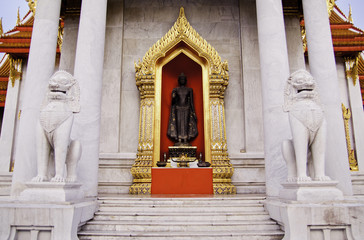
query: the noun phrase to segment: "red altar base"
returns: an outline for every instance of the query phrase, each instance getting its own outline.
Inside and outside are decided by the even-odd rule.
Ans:
[[[152,184],[151,193],[154,194],[213,194],[213,183],[212,168],[152,168]]]

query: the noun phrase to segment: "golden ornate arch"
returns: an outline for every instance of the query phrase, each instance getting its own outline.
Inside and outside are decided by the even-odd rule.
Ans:
[[[151,168],[154,167],[159,158],[159,139],[158,135],[160,128],[160,99],[161,67],[182,52],[200,65],[203,69],[203,91],[205,122],[205,151],[206,161],[210,162],[213,169],[213,185],[215,194],[232,194],[236,193],[236,188],[231,182],[231,178],[233,174],[233,169],[228,156],[226,139],[224,101],[224,94],[229,81],[228,66],[227,61],[222,62],[216,50],[193,29],[185,16],[183,7],[181,7],[178,19],[164,37],[159,40],[150,48],[141,61],[135,64],[136,76],[136,84],[140,92],[140,111],[139,134],[139,141],[136,160],[132,167],[131,172],[134,178],[133,183],[130,189],[130,194],[149,194],[151,191]],[[160,60],[165,58],[167,55],[167,60]]]

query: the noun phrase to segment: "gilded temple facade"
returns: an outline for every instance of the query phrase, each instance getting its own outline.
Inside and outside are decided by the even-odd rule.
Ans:
[[[8,53],[2,60],[0,68],[0,96],[4,95],[5,101],[0,98],[0,106],[4,107],[0,144],[1,187],[0,193],[5,199],[0,205],[0,215],[11,216],[2,218],[1,239],[15,239],[20,236],[38,236],[33,239],[76,239],[77,230],[79,239],[109,239],[102,235],[87,235],[91,219],[102,211],[102,198],[106,196],[116,197],[105,202],[134,195],[133,198],[152,198],[153,170],[162,159],[169,141],[165,133],[168,122],[165,112],[169,109],[166,86],[183,71],[198,83],[193,85],[199,126],[198,150],[205,161],[211,164],[212,186],[215,197],[237,198],[256,195],[261,197],[265,211],[280,229],[277,235],[260,239],[331,239],[341,239],[361,239],[364,235],[363,229],[364,220],[360,213],[364,208],[364,119],[363,102],[364,62],[362,52],[364,48],[363,32],[331,1],[319,0],[257,0],[201,1],[63,0],[29,0],[30,11],[11,31],[0,34],[0,51]],[[36,185],[28,183],[37,173],[36,126],[49,79],[56,70],[63,70],[72,74],[79,83],[81,112],[75,114],[71,138],[81,140],[82,154],[78,164],[78,185],[53,185],[47,182]],[[333,180],[328,183],[299,183],[294,186],[286,183],[287,169],[281,150],[282,141],[292,138],[288,116],[283,110],[285,84],[290,74],[300,69],[307,69],[316,80],[327,123],[326,160],[325,173]],[[46,195],[53,191],[72,200],[56,202]],[[313,191],[312,199],[301,198],[300,192]],[[331,203],[319,191],[336,196]],[[62,216],[59,221],[49,221],[47,213],[55,218]],[[14,209],[18,209],[26,218],[21,220]],[[68,237],[64,238],[62,229],[66,229]],[[32,219],[33,214],[39,214],[39,219]],[[295,222],[297,215],[306,216]],[[75,197],[72,191],[83,192]],[[326,213],[333,217],[328,219]]]

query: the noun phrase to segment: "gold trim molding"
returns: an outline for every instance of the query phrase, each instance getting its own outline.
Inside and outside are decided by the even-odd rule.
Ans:
[[[170,30],[148,50],[142,60],[135,64],[135,72],[136,84],[140,93],[140,100],[139,141],[136,160],[131,170],[134,180],[129,192],[132,194],[147,194],[151,193],[151,168],[155,167],[160,155],[160,127],[161,95],[162,67],[177,56],[182,53],[194,61],[202,67],[204,119],[205,151],[206,161],[210,162],[213,169],[213,185],[215,194],[236,194],[236,187],[231,183],[231,178],[234,170],[228,156],[226,140],[225,115],[224,108],[224,94],[229,81],[228,66],[227,61],[222,61],[216,50],[192,28],[184,14],[184,8],[181,6],[178,18]]]
[[[347,149],[349,160],[350,170],[353,171],[358,171],[358,164],[356,159],[355,158],[355,153],[354,149],[351,148],[351,144],[349,126],[349,121],[351,117],[351,112],[349,108],[346,108],[344,104],[342,102],[342,110],[344,122],[345,132],[346,139],[347,145]]]

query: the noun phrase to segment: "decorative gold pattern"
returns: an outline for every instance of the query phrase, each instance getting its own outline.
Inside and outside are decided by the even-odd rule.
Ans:
[[[59,47],[59,48],[61,52],[63,41],[64,28],[61,23],[62,22],[60,19],[59,24],[57,39],[57,43]]]
[[[139,143],[137,153],[137,157],[131,169],[131,173],[134,177],[133,184],[130,188],[129,191],[130,194],[151,194],[151,168],[153,164],[153,125],[152,127],[153,120],[154,98],[145,98],[141,100],[139,131]]]
[[[336,5],[335,1],[337,0],[326,0],[327,6],[328,15],[330,18],[331,14],[331,13],[334,8],[335,4]]]
[[[190,25],[185,16],[183,7],[181,7],[179,16],[173,27],[168,31],[166,35],[151,47],[145,55],[142,62],[140,60],[135,64],[137,85],[142,96],[143,97],[154,96],[154,91],[155,67],[157,61],[160,57],[164,57],[166,53],[180,42],[184,42],[195,50],[210,63],[210,80],[216,78],[216,81],[228,79],[228,67],[227,61],[222,62],[220,57],[215,49],[202,38]],[[218,92],[223,95],[225,91],[218,91],[220,89],[214,89]],[[141,84],[146,89],[139,89]],[[225,88],[220,90],[225,90]]]
[[[10,57],[10,68],[9,79],[12,83],[12,87],[14,87],[15,81],[18,80],[20,81],[22,76],[22,59],[14,59]]]
[[[306,32],[305,27],[303,24],[301,27],[301,35],[303,47],[303,52],[306,52],[307,47],[307,43]]]
[[[358,67],[360,55],[360,53],[355,56],[356,57],[350,58],[345,58],[346,77],[348,80],[350,79],[353,81],[354,87],[359,78]]]
[[[350,170],[353,171],[358,171],[358,164],[356,159],[355,158],[355,153],[354,149],[351,148],[351,144],[349,126],[349,121],[351,117],[351,112],[349,108],[346,108],[344,104],[342,104],[342,109],[345,127],[345,131],[347,146],[347,148],[349,159]]]
[[[167,34],[154,44],[145,55],[142,60],[135,64],[136,76],[136,84],[140,92],[141,101],[140,106],[139,142],[136,160],[131,170],[134,180],[129,192],[132,194],[146,194],[150,193],[151,187],[151,169],[158,160],[159,153],[160,129],[160,114],[161,68],[160,63],[157,64],[158,60],[168,55],[168,62],[182,52],[202,66],[203,72],[203,88],[204,110],[205,151],[206,161],[211,162],[213,169],[213,185],[215,194],[236,194],[236,187],[230,182],[234,171],[228,157],[225,129],[224,94],[229,81],[228,66],[227,61],[222,62],[220,57],[214,48],[193,29],[187,20],[184,13],[184,8],[181,7],[179,17]],[[181,48],[179,45],[181,42],[185,44]],[[195,58],[201,58],[206,64]]]
[[[28,2],[29,9],[33,12],[33,15],[35,15],[37,4],[37,0],[26,0],[26,2]]]
[[[8,82],[9,81],[0,81],[0,90],[7,90]]]

